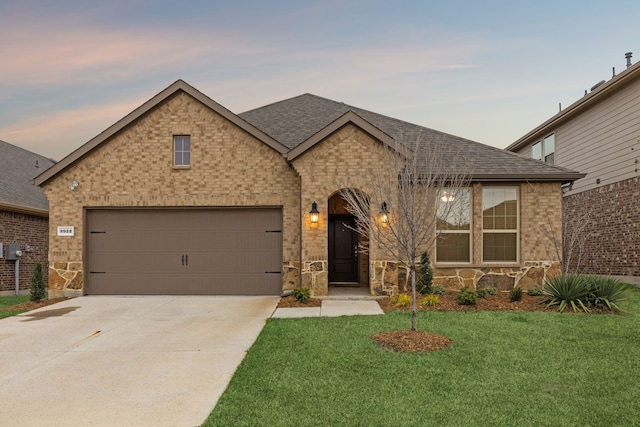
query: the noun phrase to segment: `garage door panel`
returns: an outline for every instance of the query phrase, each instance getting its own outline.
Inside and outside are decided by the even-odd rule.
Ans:
[[[232,295],[279,294],[282,288],[281,268],[282,264],[282,209],[233,209],[137,209],[87,210],[87,234],[88,294],[228,294]]]

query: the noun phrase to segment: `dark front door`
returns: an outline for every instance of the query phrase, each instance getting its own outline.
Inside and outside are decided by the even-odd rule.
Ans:
[[[358,247],[358,234],[356,230],[356,222],[354,217],[350,215],[332,215],[329,219],[329,282],[340,283],[353,283],[358,282],[358,261],[357,257]]]

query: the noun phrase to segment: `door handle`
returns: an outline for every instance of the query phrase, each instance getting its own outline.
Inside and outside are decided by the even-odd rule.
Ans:
[[[356,245],[354,248],[354,258],[357,259],[358,257],[358,248]]]
[[[185,255],[185,265],[189,266],[188,265],[188,255],[189,254]]]

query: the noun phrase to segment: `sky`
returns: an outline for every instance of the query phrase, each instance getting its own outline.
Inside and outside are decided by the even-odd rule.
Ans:
[[[584,95],[594,84],[626,69],[625,52],[634,52],[633,64],[640,59],[640,1],[553,0],[524,1],[516,0],[409,0],[237,1],[70,0],[0,0],[0,139],[56,160],[63,158],[180,78],[236,114],[307,92],[501,148],[513,142]]]

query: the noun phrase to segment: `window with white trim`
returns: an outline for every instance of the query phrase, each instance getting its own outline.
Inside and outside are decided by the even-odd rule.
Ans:
[[[538,141],[531,146],[531,158],[538,160],[545,160],[543,161],[550,164],[554,164],[555,160],[555,134],[551,134],[546,137],[542,140]]]
[[[519,192],[517,187],[484,187],[483,192],[483,262],[518,262],[519,225]]]
[[[471,220],[472,216],[471,197],[471,189],[467,188],[461,188],[457,189],[448,189],[440,191],[438,195],[436,212],[437,218],[436,227],[437,231],[436,252],[436,262],[443,263],[469,263],[471,259]]]
[[[190,135],[175,135],[173,138],[174,166],[184,167],[186,166],[190,166],[190,159],[191,155],[190,144]]]

